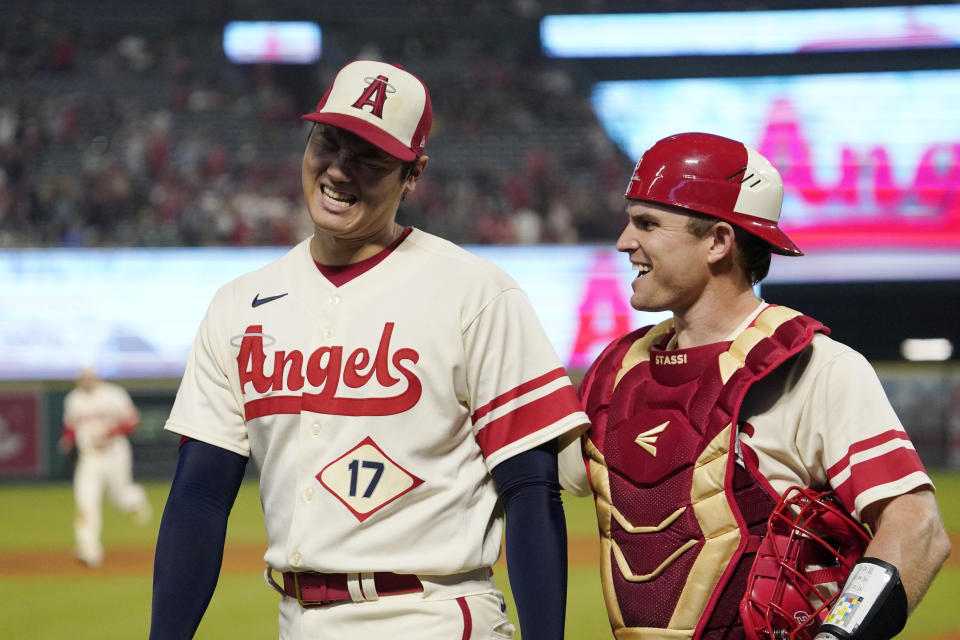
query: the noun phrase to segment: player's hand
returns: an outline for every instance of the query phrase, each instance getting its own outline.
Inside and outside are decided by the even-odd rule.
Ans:
[[[72,451],[74,444],[72,440],[65,437],[61,437],[58,442],[57,448],[59,452],[63,455],[68,455]]]

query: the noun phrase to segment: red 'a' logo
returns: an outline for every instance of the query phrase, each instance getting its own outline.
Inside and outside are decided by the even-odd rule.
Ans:
[[[365,106],[370,106],[372,114],[382,119],[383,117],[382,111],[387,95],[388,89],[392,89],[388,83],[388,78],[382,75],[378,75],[375,79],[372,80],[359,98],[351,105],[355,108],[361,109]]]

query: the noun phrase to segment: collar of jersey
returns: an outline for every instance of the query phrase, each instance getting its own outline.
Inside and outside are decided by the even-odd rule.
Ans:
[[[325,265],[315,260],[314,263],[322,275],[335,286],[339,287],[347,283],[365,273],[381,262],[393,252],[412,231],[412,227],[405,227],[399,237],[390,245],[371,257],[349,265]]]

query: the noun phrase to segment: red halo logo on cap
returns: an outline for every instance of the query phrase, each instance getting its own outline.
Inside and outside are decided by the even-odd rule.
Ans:
[[[389,84],[387,76],[379,75],[374,78],[365,78],[364,80],[369,85],[363,93],[352,106],[355,108],[360,109],[368,105],[372,108],[371,113],[376,116],[382,119],[384,103],[388,93],[396,93],[396,88]]]

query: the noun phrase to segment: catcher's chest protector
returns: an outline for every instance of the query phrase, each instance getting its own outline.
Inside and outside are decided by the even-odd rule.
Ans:
[[[738,611],[751,561],[764,525],[777,500],[730,454],[737,441],[737,413],[749,386],[805,347],[822,324],[784,307],[767,307],[735,341],[667,352],[657,347],[671,334],[672,321],[629,335],[606,351],[584,384],[584,400],[593,425],[586,446],[601,532],[601,577],[611,625],[617,639],[743,638]]]

